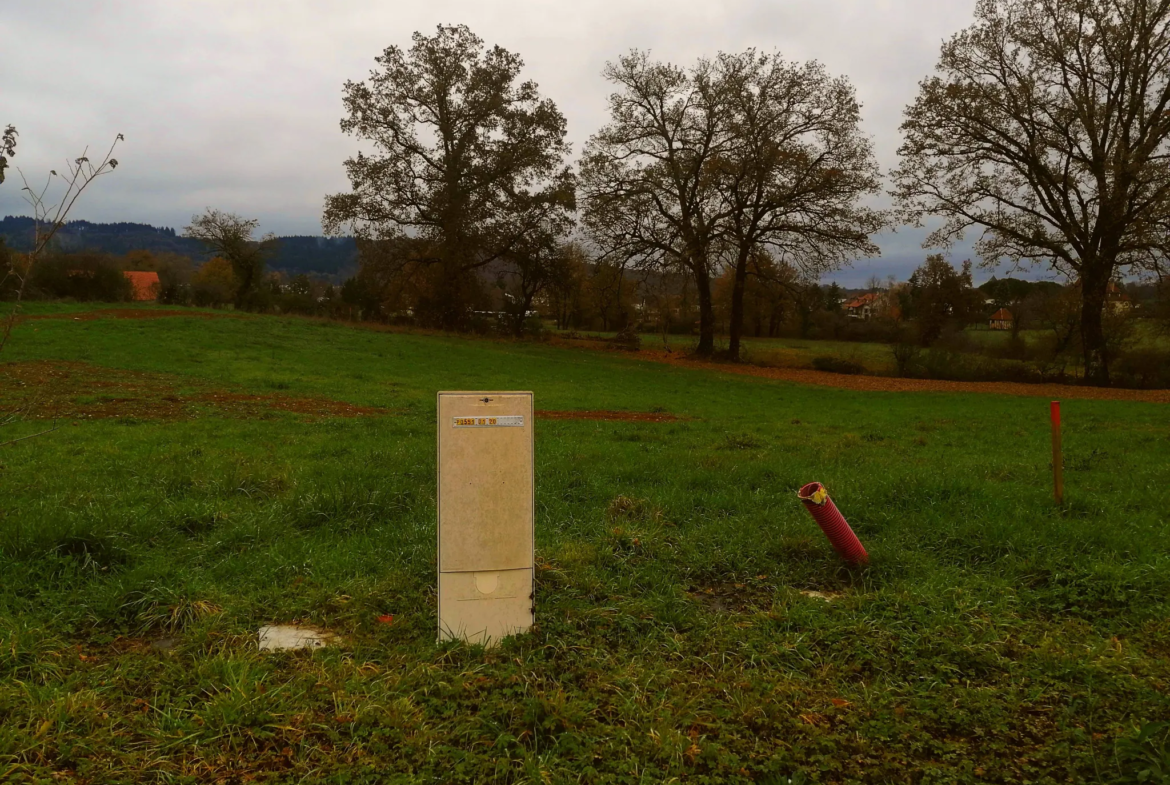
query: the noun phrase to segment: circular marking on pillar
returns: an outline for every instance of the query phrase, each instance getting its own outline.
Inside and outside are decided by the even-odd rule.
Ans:
[[[475,573],[475,581],[476,589],[482,594],[489,595],[494,593],[498,586],[499,573],[495,572]]]

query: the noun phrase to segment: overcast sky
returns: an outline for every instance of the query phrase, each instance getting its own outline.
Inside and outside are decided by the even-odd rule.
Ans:
[[[200,0],[129,0],[80,3],[74,0],[6,4],[0,27],[5,66],[0,78],[0,125],[14,123],[20,134],[15,164],[34,182],[88,145],[101,153],[119,131],[126,136],[116,155],[122,166],[88,190],[70,217],[99,221],[130,221],[181,228],[207,205],[261,219],[261,230],[284,234],[319,234],[324,195],[349,189],[341,164],[359,145],[340,131],[342,83],[366,78],[387,45],[409,46],[414,30],[432,34],[437,24],[467,24],[482,39],[522,55],[525,72],[566,114],[575,155],[589,135],[605,122],[609,85],[599,76],[606,61],[633,48],[649,49],[656,58],[687,65],[699,56],[758,47],[794,60],[816,59],[852,80],[862,104],[863,129],[872,136],[883,172],[895,165],[902,109],[915,95],[918,81],[933,70],[942,41],[972,22],[974,0],[436,0],[408,3],[380,0]],[[921,231],[902,229],[877,238],[884,255],[829,277],[846,284],[859,284],[872,274],[905,276],[922,260]],[[0,190],[0,214],[28,214],[15,170]],[[956,263],[968,254],[960,248],[950,256]]]

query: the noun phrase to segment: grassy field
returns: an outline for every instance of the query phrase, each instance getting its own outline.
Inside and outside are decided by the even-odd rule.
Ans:
[[[828,357],[855,363],[863,367],[865,373],[876,375],[896,375],[897,368],[892,344],[879,342],[841,341],[784,337],[773,338],[748,336],[743,339],[742,357],[747,362],[763,366],[797,368],[812,368],[814,358]],[[1147,320],[1136,323],[1126,349],[1170,350],[1170,336]],[[964,331],[973,348],[997,350],[1007,346],[1011,335],[1008,331],[990,330],[982,325],[974,325]],[[661,333],[641,333],[640,337],[642,348],[658,350],[668,348],[674,351],[690,351],[697,345],[697,337],[667,334],[665,342]],[[1052,337],[1051,331],[1044,329],[1024,329],[1018,336],[1031,347]],[[614,332],[589,331],[580,334],[587,337],[613,338]],[[717,351],[727,349],[727,336],[718,334],[715,341]]]
[[[4,446],[0,458],[0,781],[397,783],[726,782],[1160,782],[1170,774],[1170,523],[1170,410],[1160,404],[1066,401],[1066,505],[1051,502],[1047,400],[1009,396],[855,393],[640,362],[620,355],[512,342],[401,334],[278,317],[75,320],[68,315],[20,324],[0,364],[2,409],[36,405],[59,414],[57,431]],[[538,410],[625,410],[674,414],[672,423],[537,418],[537,629],[492,650],[435,642],[434,400],[437,389],[533,389]],[[844,568],[793,493],[811,479],[824,482],[873,557],[865,569]],[[308,621],[340,634],[342,645],[311,653],[258,654],[258,625]],[[5,441],[44,431],[54,421],[29,416],[2,429]]]
[[[740,355],[744,361],[755,364],[776,367],[811,368],[815,357],[832,357],[858,363],[864,367],[867,374],[893,375],[895,368],[892,346],[884,343],[822,340],[792,338],[744,337]],[[673,352],[691,352],[697,345],[697,336],[667,335],[665,341],[661,333],[640,333],[641,348],[653,350],[668,349]],[[609,339],[615,336],[615,332],[587,331],[575,333],[583,337]],[[718,334],[715,339],[716,352],[727,351],[727,337]],[[563,336],[568,333],[554,331],[554,335]]]

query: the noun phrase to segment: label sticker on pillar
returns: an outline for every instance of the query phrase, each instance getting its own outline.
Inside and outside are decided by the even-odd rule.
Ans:
[[[472,427],[524,427],[524,415],[506,415],[504,416],[480,417],[453,417],[453,427],[457,428]]]

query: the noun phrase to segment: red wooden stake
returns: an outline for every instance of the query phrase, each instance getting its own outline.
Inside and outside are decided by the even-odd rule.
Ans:
[[[1053,457],[1052,461],[1054,476],[1054,491],[1055,501],[1060,506],[1063,502],[1063,485],[1060,402],[1052,400],[1050,410],[1052,429],[1052,449]]]

